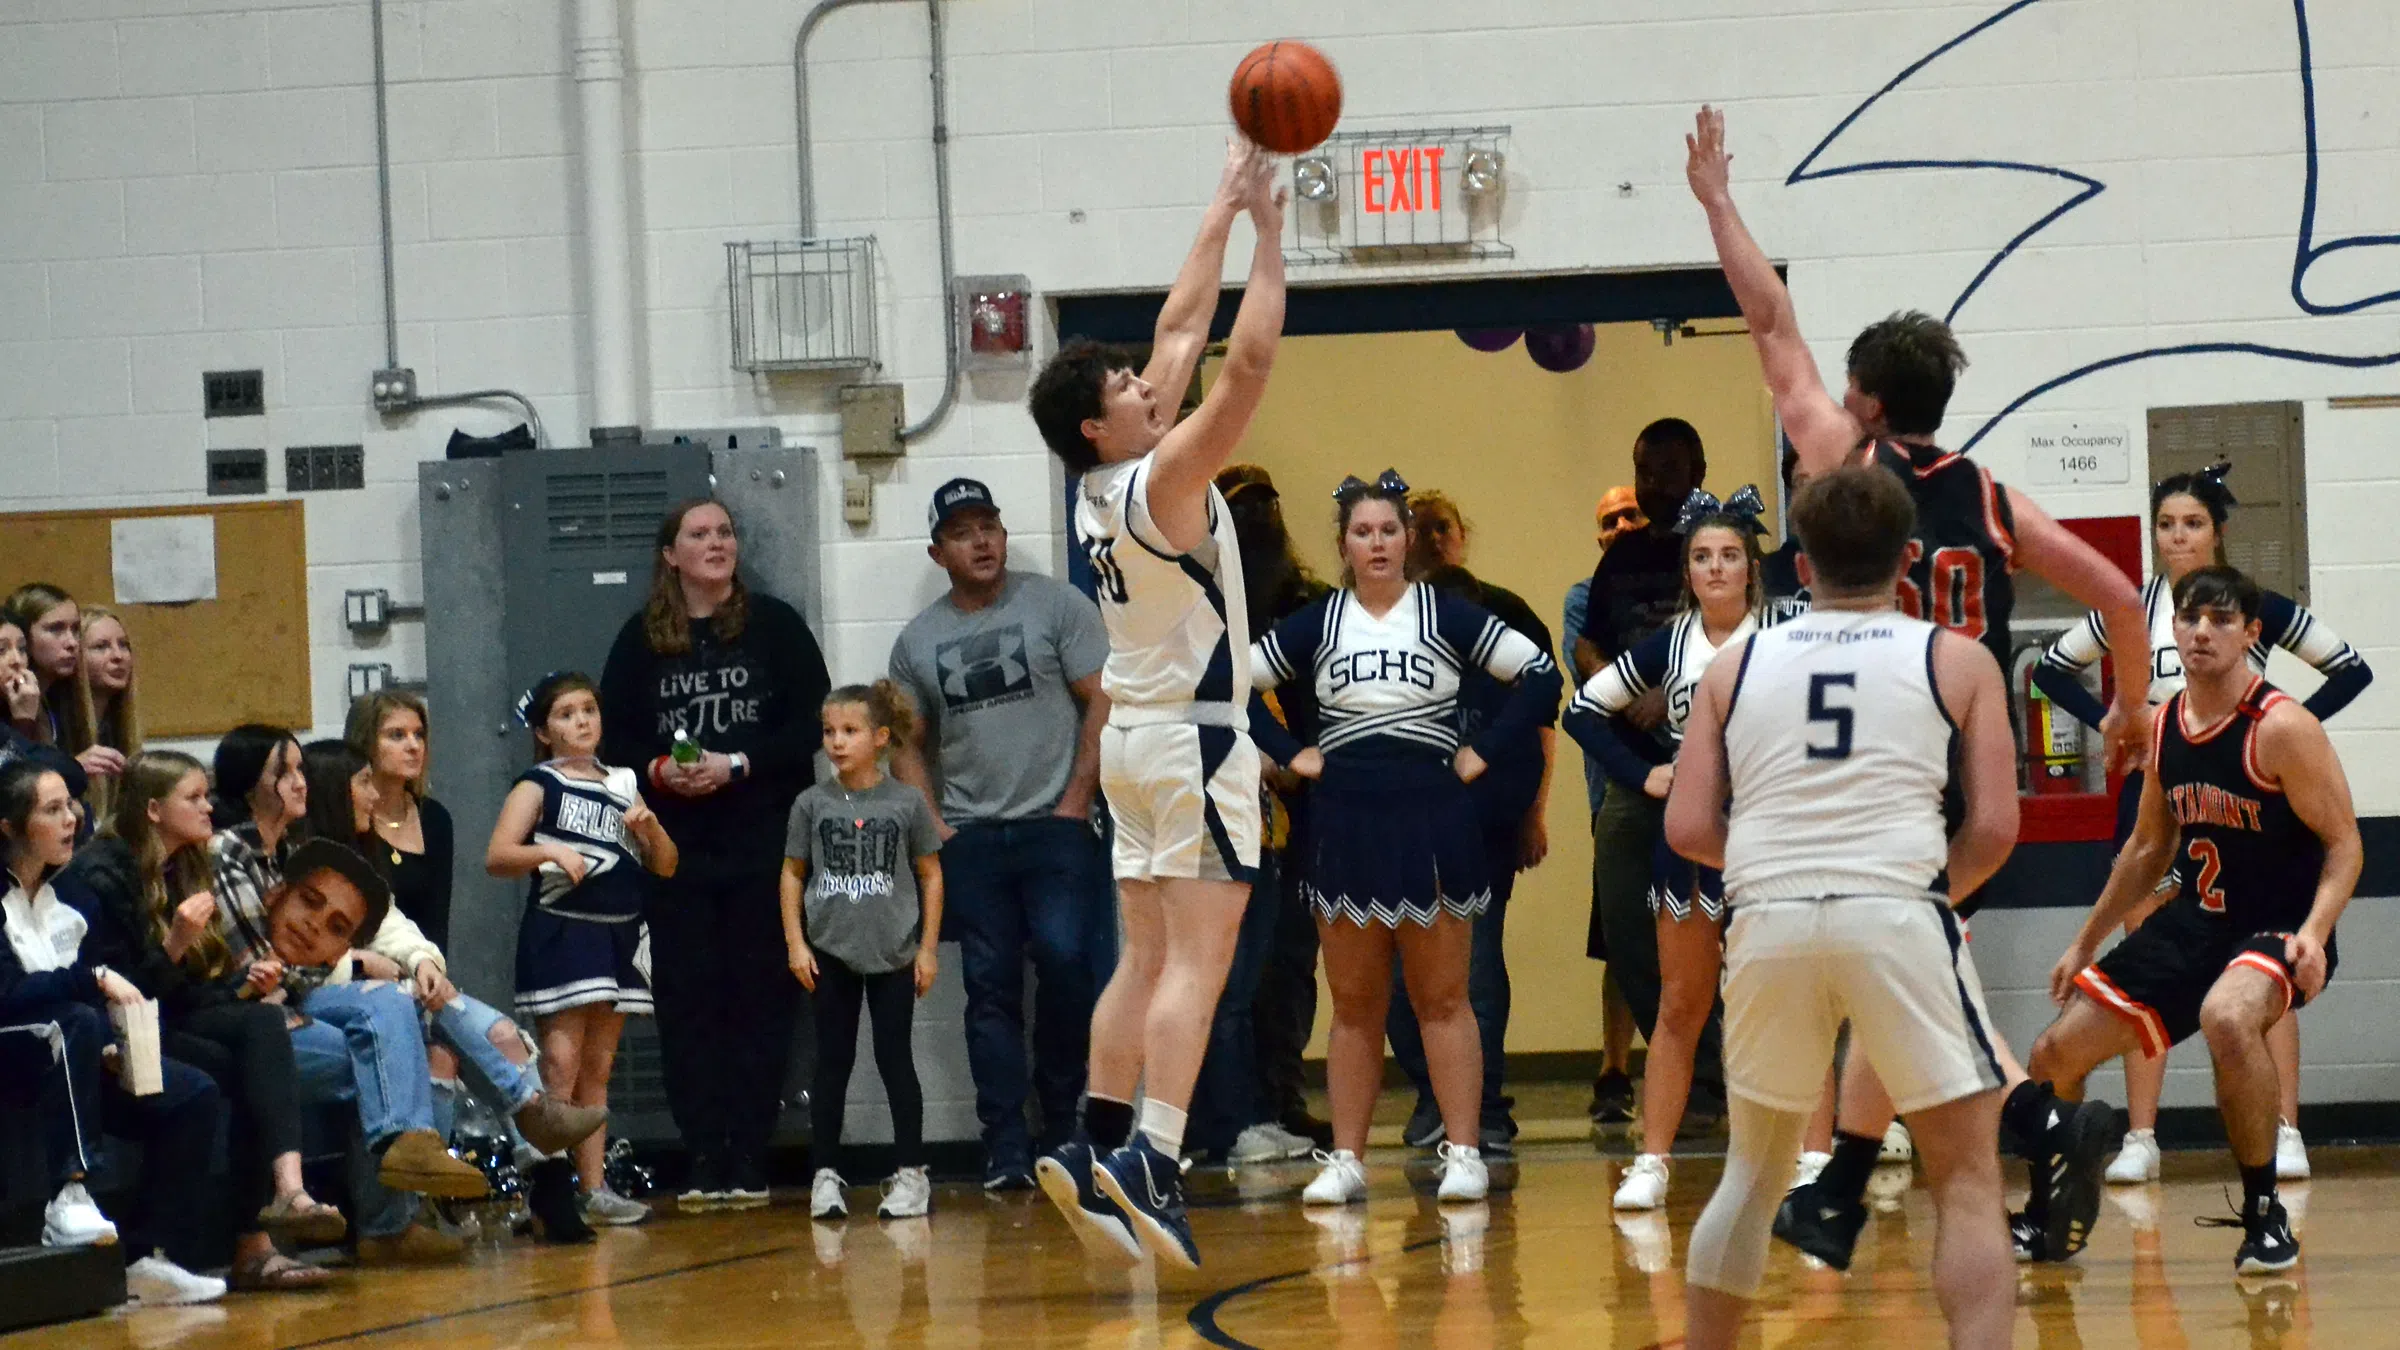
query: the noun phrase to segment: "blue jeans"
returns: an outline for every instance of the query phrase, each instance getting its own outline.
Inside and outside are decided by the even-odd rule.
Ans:
[[[507,1018],[497,1009],[462,993],[431,1015],[429,1033],[433,1040],[456,1053],[466,1088],[493,1110],[505,1122],[544,1091],[536,1064],[520,1064],[510,1061],[490,1037],[494,1028]],[[433,1096],[437,1129],[447,1140],[454,1124],[455,1101],[449,1084],[436,1083]]]
[[[1229,1149],[1242,1130],[1273,1117],[1260,1103],[1253,1007],[1265,969],[1275,948],[1280,898],[1280,856],[1264,849],[1240,926],[1232,961],[1212,1019],[1206,1051],[1191,1100],[1186,1144],[1195,1152],[1214,1154]]]
[[[301,1008],[311,1021],[291,1034],[302,1104],[355,1103],[357,1134],[348,1156],[356,1228],[364,1237],[391,1236],[404,1230],[417,1212],[417,1197],[386,1191],[377,1178],[380,1151],[402,1132],[435,1129],[431,1080],[417,1004],[404,989],[385,982],[330,985],[308,994]]]
[[[1513,1100],[1502,1093],[1505,1041],[1512,996],[1504,948],[1505,916],[1516,878],[1517,832],[1513,824],[1504,829],[1486,824],[1486,851],[1490,860],[1493,895],[1487,909],[1473,921],[1467,997],[1477,1024],[1484,1062],[1479,1125],[1485,1130],[1500,1129],[1514,1135]],[[1434,1097],[1419,1026],[1396,964],[1386,1026],[1393,1056],[1416,1089],[1420,1106],[1433,1103]]]
[[[1033,1150],[1025,1106],[1029,1092],[1039,1101],[1045,1145],[1062,1141],[1073,1126],[1085,1077],[1090,1019],[1099,990],[1113,971],[1116,953],[1114,890],[1105,853],[1087,822],[1045,816],[1021,820],[963,823],[942,851],[946,899],[945,935],[959,941],[966,996],[966,1044],[988,1164],[1023,1166]],[[1029,1083],[1024,973],[1029,954],[1036,973],[1034,1054]]]

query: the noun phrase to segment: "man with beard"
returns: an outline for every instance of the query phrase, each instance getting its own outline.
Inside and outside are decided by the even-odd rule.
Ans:
[[[1247,1166],[1301,1157],[1331,1144],[1331,1125],[1308,1113],[1301,1060],[1315,1020],[1317,934],[1283,851],[1306,805],[1305,781],[1287,773],[1268,774],[1267,831],[1261,869],[1242,925],[1225,991],[1218,1002],[1193,1107],[1192,1135],[1198,1155]],[[1240,547],[1250,632],[1263,633],[1328,590],[1299,560],[1280,509],[1280,496],[1266,468],[1239,463],[1222,470],[1215,481],[1229,508]],[[1313,735],[1313,711],[1306,688],[1288,686],[1275,690],[1276,710],[1294,730]]]
[[[1113,890],[1106,856],[1092,828],[1100,733],[1110,709],[1099,678],[1109,650],[1101,618],[1091,601],[1061,581],[1008,568],[1008,534],[987,485],[961,477],[939,487],[929,508],[930,556],[950,577],[950,590],[904,627],[889,656],[889,674],[917,702],[920,733],[892,754],[893,775],[927,793],[942,835],[950,936],[959,940],[967,998],[966,1040],[985,1152],[983,1185],[988,1192],[1031,1189],[1035,1141],[1030,1124],[1023,972],[1029,953],[1036,973],[1034,1053],[1030,1082],[1046,1151],[1067,1138],[1084,1085],[1090,1018],[1115,959]],[[1077,747],[1071,761],[1056,750],[1067,742]]]

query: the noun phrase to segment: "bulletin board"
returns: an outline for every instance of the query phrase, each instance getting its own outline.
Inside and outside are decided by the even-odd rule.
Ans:
[[[151,739],[217,735],[247,722],[305,729],[313,723],[304,506],[299,499],[221,505],[0,513],[0,599],[28,581],[49,582],[86,604],[104,604],[122,616],[133,644],[144,736]],[[205,516],[214,518],[216,598],[173,604],[119,604],[115,598],[111,522],[134,517]]]

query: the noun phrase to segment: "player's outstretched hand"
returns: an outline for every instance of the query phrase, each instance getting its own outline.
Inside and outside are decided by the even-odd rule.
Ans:
[[[1272,175],[1272,158],[1265,150],[1237,133],[1227,139],[1227,158],[1216,193],[1218,200],[1237,209],[1247,209],[1257,192],[1257,182],[1262,172]]]
[[[2286,938],[2285,962],[2302,997],[2311,1001],[2321,992],[2327,979],[2326,955],[2322,943],[2312,935],[2303,930]]]
[[[1719,110],[1705,104],[1696,117],[1695,132],[1687,136],[1687,180],[1696,198],[1706,207],[1730,201],[1730,165],[1732,157],[1724,148],[1724,114]]]
[[[2067,950],[2050,974],[2050,995],[2054,1005],[2064,1008],[2075,993],[2075,979],[2091,963],[2092,951],[2080,943]]]
[[[2148,759],[2152,723],[2147,715],[2128,715],[2124,709],[2112,704],[2105,715],[2101,728],[2109,771],[2121,775],[2145,768]]]

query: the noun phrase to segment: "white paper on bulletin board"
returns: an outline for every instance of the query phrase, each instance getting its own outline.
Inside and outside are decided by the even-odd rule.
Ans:
[[[128,517],[111,521],[112,570],[115,601],[121,604],[170,604],[217,599],[218,591],[214,516],[205,514]]]

